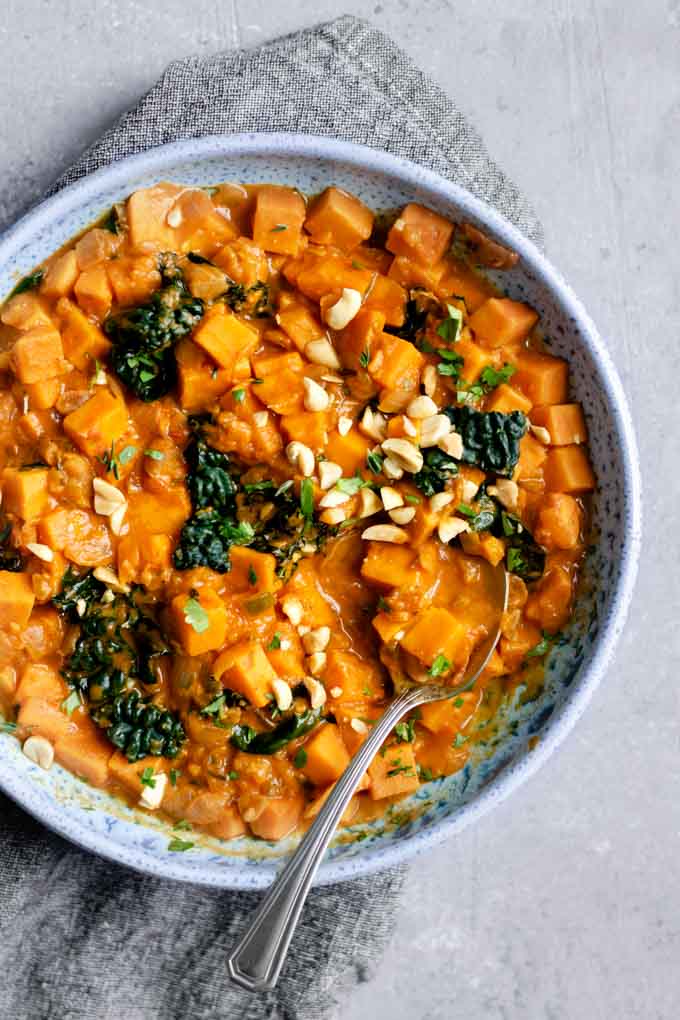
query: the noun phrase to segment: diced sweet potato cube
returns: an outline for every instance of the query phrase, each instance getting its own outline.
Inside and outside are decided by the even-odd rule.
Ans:
[[[325,786],[335,781],[342,774],[349,763],[350,757],[341,735],[339,727],[331,723],[327,723],[316,730],[304,745],[306,760],[302,770],[312,783],[318,786]]]
[[[192,251],[209,258],[221,247],[236,236],[237,232],[233,224],[221,214],[205,191],[198,188],[185,189],[174,204],[170,214],[176,241],[172,249],[187,252]]]
[[[31,663],[24,668],[17,686],[14,700],[17,705],[21,705],[30,698],[40,698],[55,705],[60,705],[67,695],[67,689],[64,681],[54,668],[40,663]]]
[[[17,716],[17,722],[22,734],[26,737],[33,735],[41,736],[55,744],[58,739],[76,731],[76,725],[60,708],[40,697],[29,697],[22,703]]]
[[[468,659],[471,650],[469,625],[445,609],[437,607],[429,607],[418,616],[401,641],[401,647],[429,668],[439,656],[443,656],[451,665],[454,670],[464,666]]]
[[[204,349],[220,366],[232,372],[236,363],[240,358],[249,356],[257,346],[259,339],[257,331],[235,315],[227,311],[223,304],[216,304],[208,311],[194,331],[193,336],[194,342]]]
[[[73,288],[80,272],[77,257],[75,250],[70,250],[54,259],[50,264],[40,285],[40,293],[49,298],[59,298],[67,295]]]
[[[555,446],[576,445],[587,442],[587,430],[581,405],[576,403],[570,404],[543,405],[533,408],[530,416],[533,424],[547,429],[550,435],[550,443]]]
[[[263,382],[257,386],[257,398],[278,414],[289,415],[304,411],[304,399],[303,376],[304,364],[299,354],[295,352],[256,360],[254,367],[259,378],[263,378]]]
[[[399,632],[404,629],[404,621],[398,617],[396,618],[391,614],[387,612],[380,612],[373,618],[372,623],[382,642],[386,644],[391,644]]]
[[[386,276],[377,275],[365,299],[363,307],[369,310],[379,311],[384,314],[386,323],[392,326],[401,326],[404,321],[407,296],[406,292],[402,286],[394,280]]]
[[[296,630],[291,624],[278,621],[275,628],[276,641],[273,636],[265,646],[265,651],[268,659],[277,675],[284,678],[299,678],[305,675],[305,656],[302,644]]]
[[[184,267],[183,273],[186,284],[192,295],[208,302],[214,301],[226,292],[228,286],[228,277],[222,269],[216,266],[203,263],[193,263],[188,261]]]
[[[336,615],[322,593],[319,584],[315,567],[309,559],[303,559],[300,563],[292,577],[278,595],[280,600],[291,594],[302,603],[304,624],[313,628],[325,625],[333,627],[337,625]]]
[[[224,270],[230,279],[247,287],[252,286],[258,282],[266,282],[269,275],[269,265],[267,256],[261,247],[248,238],[239,236],[237,239],[229,243],[213,256],[212,260],[216,266]]]
[[[576,498],[566,493],[556,492],[545,495],[539,506],[533,531],[534,537],[539,544],[548,550],[561,549],[572,549],[578,544],[581,527],[581,513]]]
[[[80,273],[74,288],[74,293],[78,304],[86,314],[91,315],[101,320],[107,316],[110,310],[113,297],[105,265],[92,267]]]
[[[190,515],[191,507],[189,497],[183,488],[168,489],[163,495],[144,491],[130,492],[128,500],[130,517],[135,520],[139,529],[151,534],[175,535],[180,529]]]
[[[108,767],[111,777],[121,786],[136,798],[140,796],[143,790],[141,778],[146,769],[150,769],[153,774],[164,773],[166,764],[165,759],[155,756],[147,756],[134,762],[130,762],[125,755],[116,750],[109,758]]]
[[[219,648],[224,644],[227,634],[228,616],[223,602],[212,588],[204,587],[194,594],[182,593],[172,599],[169,609],[170,620],[174,635],[188,655],[196,656]]]
[[[161,277],[158,267],[158,261],[156,256],[148,255],[137,256],[127,255],[118,258],[110,262],[106,267],[117,304],[123,308],[135,306],[146,302],[154,291],[161,287]]]
[[[383,542],[369,542],[367,552],[361,567],[361,575],[364,580],[383,590],[405,587],[412,583],[414,576],[414,563],[417,555],[412,548]]]
[[[281,585],[276,576],[276,560],[273,555],[256,551],[244,546],[234,545],[230,551],[231,569],[226,578],[230,588],[235,592],[248,592],[255,593],[273,591]]]
[[[139,534],[130,533],[120,538],[117,548],[117,574],[122,583],[142,583],[147,587],[158,587],[171,568],[172,539],[166,534],[148,534],[143,532]]]
[[[128,199],[126,208],[130,242],[133,247],[143,251],[172,251],[176,239],[174,231],[167,221],[168,214],[183,190],[183,186],[162,182],[154,186],[134,192]]]
[[[94,227],[86,232],[76,243],[75,250],[79,269],[83,271],[95,266],[112,257],[121,243],[121,236],[100,227]]]
[[[52,326],[39,326],[26,331],[20,338],[16,340],[10,354],[10,363],[18,379],[23,383],[34,383],[63,374],[65,368],[64,355],[60,333]]]
[[[41,296],[34,290],[29,290],[8,299],[2,307],[0,314],[0,320],[4,324],[23,331],[43,326],[53,326],[54,323]]]
[[[67,770],[85,780],[95,787],[101,788],[106,785],[109,777],[109,761],[111,757],[111,746],[104,735],[88,720],[83,720],[76,732],[64,734],[57,739],[54,750],[56,759]]]
[[[373,800],[377,800],[394,796],[402,796],[418,789],[419,785],[416,760],[413,749],[410,744],[403,743],[388,746],[384,754],[377,754],[369,767],[368,772],[371,782],[370,795]]]
[[[95,566],[108,564],[113,556],[109,531],[105,522],[93,513],[78,509],[58,508],[40,519],[38,529],[39,540],[54,550],[60,551],[71,561],[82,566]]]
[[[540,629],[553,633],[559,631],[567,622],[570,616],[573,593],[573,584],[569,571],[559,564],[551,565],[549,561],[546,571],[536,587],[530,594],[524,610],[527,620],[537,624]]]
[[[573,445],[551,448],[546,459],[544,474],[547,492],[581,493],[589,491],[595,488],[596,482],[586,451],[581,446]]]
[[[352,321],[337,335],[336,346],[338,354],[344,367],[355,372],[360,370],[362,366],[362,361],[367,364],[370,359],[373,349],[381,338],[386,321],[384,311],[362,307]]]
[[[61,322],[63,348],[65,357],[78,369],[85,372],[93,371],[95,361],[105,358],[112,346],[100,328],[88,318],[82,310],[67,298],[63,298],[58,302],[56,310]]]
[[[373,348],[368,368],[369,374],[378,385],[389,390],[413,390],[418,386],[420,375],[426,360],[414,345],[405,340],[383,332]]]
[[[327,459],[342,466],[344,477],[351,477],[358,471],[363,472],[366,467],[366,457],[376,443],[363,435],[355,425],[343,436],[335,428],[329,433],[325,449]]]
[[[254,706],[259,708],[267,705],[272,695],[272,682],[276,678],[276,674],[259,641],[243,641],[229,648],[218,657],[213,668],[213,674],[225,687],[242,695]]]
[[[434,292],[447,268],[447,263],[443,260],[432,265],[423,265],[415,262],[403,255],[396,255],[392,261],[387,275],[405,288],[410,289],[422,288]]]
[[[293,283],[304,295],[312,300],[319,301],[325,296],[333,292],[339,296],[343,288],[355,289],[363,296],[371,285],[374,275],[370,270],[355,268],[351,260],[346,257],[327,254],[320,255],[316,254],[312,257],[303,259],[303,264]]]
[[[305,220],[305,228],[311,235],[315,243],[332,245],[347,252],[369,238],[372,232],[374,216],[371,210],[355,196],[332,186],[327,188],[312,204]]]
[[[311,448],[315,452],[320,452],[325,447],[328,440],[328,419],[325,412],[310,412],[304,411],[296,414],[286,415],[281,418],[280,426],[286,442],[299,441]]]
[[[47,507],[48,497],[48,481],[49,471],[45,468],[32,468],[23,470],[12,468],[6,468],[2,477],[2,500],[4,509],[26,521],[39,517]]]
[[[235,805],[225,805],[218,819],[209,826],[209,832],[218,838],[226,841],[238,838],[247,832],[247,827]]]
[[[233,385],[233,369],[218,368],[211,357],[188,338],[179,342],[175,349],[178,373],[178,396],[181,407],[191,414],[209,406]]]
[[[18,625],[21,629],[27,625],[35,601],[35,597],[28,574],[8,571],[0,571],[0,626]]]
[[[454,229],[452,223],[432,210],[415,203],[407,204],[389,232],[386,244],[387,249],[397,255],[404,255],[419,263],[428,264],[437,263],[444,255],[450,244]]]
[[[128,428],[128,415],[125,402],[120,398],[112,394],[107,387],[101,386],[91,398],[64,418],[63,425],[64,430],[74,444],[90,457],[98,457],[110,449],[112,443],[118,440]]]
[[[495,366],[495,355],[464,335],[455,345],[455,353],[464,358],[464,364],[461,370],[461,376],[469,383],[476,382],[484,368]]]
[[[54,406],[61,392],[61,382],[57,377],[30,384],[24,384],[25,389],[29,400],[29,406],[39,410],[45,410]]]
[[[513,385],[522,390],[531,400],[534,405],[557,404],[566,402],[568,387],[568,367],[567,362],[554,356],[531,350],[525,350],[516,358],[516,371],[513,377]]]
[[[307,803],[304,812],[303,817],[306,821],[314,819],[326,802],[336,785],[333,784]],[[350,800],[338,823],[339,826],[344,826],[352,824],[360,808],[360,798],[354,795]],[[366,773],[357,787],[357,791],[364,789],[371,784]]]
[[[505,547],[503,542],[488,532],[467,532],[460,535],[461,544],[466,554],[479,556],[485,559],[493,566],[497,566],[504,557],[505,553]]]
[[[297,826],[301,818],[304,802],[302,796],[269,797],[258,794],[248,794],[239,798],[239,807],[242,816],[256,836],[269,841],[276,841],[290,834]]]
[[[543,471],[547,456],[547,448],[528,432],[520,441],[520,456],[513,476],[514,480],[535,491],[541,490],[543,484]]]
[[[315,314],[314,315],[309,307],[300,300],[294,298],[284,302],[284,295],[281,295],[279,310],[276,317],[277,324],[293,342],[298,350],[303,353],[308,342],[324,337],[326,331]]]
[[[385,694],[381,676],[375,666],[352,652],[333,648],[328,651],[324,682],[328,691],[341,690],[342,693],[330,695],[335,704],[358,703],[369,701],[379,701]]]
[[[469,722],[475,713],[483,697],[483,692],[475,690],[461,694],[451,698],[423,705],[420,709],[420,721],[425,728],[434,733],[444,733],[452,736],[462,730]]]
[[[292,188],[273,185],[265,185],[257,189],[253,222],[253,241],[266,251],[278,254],[296,255],[300,247],[302,228],[306,212],[305,202],[300,194]]]
[[[531,410],[532,404],[531,400],[523,393],[514,387],[506,383],[502,383],[495,388],[487,401],[486,406],[486,411],[497,411],[503,413],[509,413],[516,410],[520,411],[526,414]]]
[[[513,344],[524,340],[538,320],[538,315],[529,305],[509,299],[492,297],[486,300],[470,317],[468,324],[473,331],[477,340],[486,347],[495,348]]]

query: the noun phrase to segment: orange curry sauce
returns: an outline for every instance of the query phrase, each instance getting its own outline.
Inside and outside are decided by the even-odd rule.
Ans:
[[[568,365],[541,349],[533,333],[538,317],[527,305],[501,297],[469,261],[512,265],[512,253],[416,204],[407,205],[384,230],[360,199],[332,187],[310,201],[290,187],[224,185],[210,189],[161,184],[134,194],[103,222],[54,254],[5,301],[0,314],[0,708],[28,755],[47,768],[53,759],[88,782],[225,840],[247,833],[273,841],[308,823],[391,696],[395,675],[455,684],[490,623],[481,568],[505,558],[512,573],[510,601],[499,647],[473,691],[418,710],[399,726],[369,769],[344,821],[373,816],[429,779],[462,769],[492,707],[540,662],[571,613],[586,523],[582,497],[594,486],[581,408],[568,400]],[[478,466],[453,422],[460,407],[520,423],[519,459],[505,472]],[[117,355],[131,321],[147,329],[150,310],[171,323],[172,340],[159,362],[131,344],[126,369]],[[80,654],[84,630],[99,619],[119,641],[109,661],[118,678],[103,680]],[[216,535],[226,513],[228,538],[205,560],[189,527],[212,512]],[[234,488],[226,502],[191,479],[213,480],[224,453]],[[113,700],[137,691],[137,717],[117,727]],[[148,746],[135,728],[159,729]],[[213,459],[201,476],[197,449]],[[82,581],[73,599],[65,606],[64,590]]]

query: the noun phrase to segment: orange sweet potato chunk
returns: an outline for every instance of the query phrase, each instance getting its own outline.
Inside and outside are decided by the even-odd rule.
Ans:
[[[306,213],[305,203],[301,195],[294,189],[275,185],[263,185],[257,190],[253,220],[253,239],[264,251],[278,254],[297,255],[301,242],[301,233]]]
[[[14,468],[6,468],[2,476],[2,500],[4,509],[26,521],[35,519],[45,511],[48,501],[48,480],[49,472],[47,468],[33,468],[21,470]]]
[[[0,571],[0,626],[17,625],[20,629],[27,625],[35,601],[35,597],[28,574],[8,571]]]
[[[473,331],[477,340],[485,347],[495,348],[518,343],[524,340],[538,320],[538,315],[529,305],[506,298],[493,297],[486,300],[470,317],[468,324]]]
[[[413,582],[414,574],[415,551],[411,547],[394,545],[383,542],[369,542],[367,552],[361,567],[361,575],[363,579],[372,585],[386,591],[395,588],[406,587]]]
[[[66,684],[56,670],[47,665],[40,663],[33,663],[26,666],[21,674],[14,698],[15,703],[20,706],[30,698],[40,698],[55,705],[59,705],[67,695]]]
[[[74,288],[74,293],[78,304],[85,313],[103,321],[110,311],[113,297],[105,265],[91,267],[80,273]]]
[[[281,585],[276,575],[276,560],[274,556],[268,553],[262,553],[244,546],[232,546],[230,554],[231,570],[225,577],[231,591],[257,593],[274,590]]]
[[[112,549],[109,531],[105,522],[93,513],[78,509],[68,509],[63,507],[52,511],[40,519],[38,530],[39,541],[60,552],[68,559],[81,566],[97,566],[109,563],[112,558]]]
[[[106,267],[109,279],[118,305],[124,308],[138,305],[147,301],[153,292],[161,287],[161,277],[158,267],[158,260],[156,256],[150,255],[135,256],[131,255],[124,255],[110,262]]]
[[[180,186],[166,182],[162,182],[154,186],[134,192],[127,200],[126,211],[131,245],[141,251],[172,251],[175,241],[175,232],[167,221],[167,216],[179,196],[184,189]]]
[[[276,841],[290,834],[297,826],[302,815],[304,801],[301,795],[274,797],[255,794],[247,794],[239,798],[239,810],[255,835],[265,840]]]
[[[437,607],[431,607],[419,614],[415,622],[407,631],[400,646],[429,668],[439,656],[443,656],[454,669],[464,666],[469,656],[471,648],[469,635],[470,629],[466,623],[445,609]]]
[[[362,307],[352,321],[336,336],[336,348],[341,361],[344,367],[355,372],[359,371],[363,363],[369,361],[375,347],[381,339],[386,321],[384,311]]]
[[[344,477],[352,477],[358,470],[363,471],[366,467],[366,457],[376,443],[363,435],[356,426],[352,426],[343,437],[335,428],[329,433],[325,451],[327,459],[342,466]]]
[[[23,736],[27,737],[31,735],[41,736],[54,744],[61,738],[76,731],[76,724],[58,707],[41,697],[29,697],[22,703],[17,716],[17,722]]]
[[[106,386],[98,387],[94,396],[64,418],[63,425],[64,430],[74,444],[90,457],[98,457],[110,449],[112,443],[118,440],[128,428],[128,413],[124,400],[112,394]]]
[[[420,374],[425,365],[425,359],[413,344],[392,334],[382,333],[372,352],[371,360],[368,365],[369,374],[378,385],[389,390],[414,390],[418,385]]]
[[[533,408],[530,416],[533,424],[546,428],[550,435],[550,443],[555,446],[576,445],[587,442],[587,430],[581,405],[576,403],[569,404],[543,405]]]
[[[432,210],[415,203],[407,204],[389,232],[386,244],[387,249],[397,255],[404,255],[419,263],[426,264],[437,263],[444,255],[450,244],[454,229],[452,223]]]
[[[177,640],[188,655],[196,656],[220,648],[224,643],[227,635],[228,619],[227,611],[222,600],[212,588],[204,587],[194,593],[181,593],[172,600],[169,607],[170,625]]]
[[[368,238],[372,234],[374,217],[372,211],[355,196],[332,186],[327,188],[311,205],[305,221],[305,228],[315,243],[332,245],[344,251],[349,251]]]
[[[581,527],[581,513],[578,503],[574,497],[566,493],[556,492],[545,495],[539,505],[533,532],[535,538],[538,543],[548,550],[561,549],[566,550],[574,548],[578,544]]]
[[[566,361],[538,351],[525,350],[515,359],[516,371],[513,377],[513,385],[524,392],[531,400],[534,405],[557,404],[566,402],[568,387],[568,366]]]
[[[111,757],[111,745],[101,731],[89,720],[82,720],[76,731],[63,734],[57,740],[54,748],[56,760],[66,769],[98,788],[105,787],[109,778],[109,761]]]
[[[60,375],[65,371],[64,353],[60,333],[52,326],[38,326],[24,332],[16,341],[10,352],[10,364],[18,379],[23,383],[34,383]]]
[[[396,281],[386,276],[377,275],[364,301],[363,307],[369,310],[379,311],[384,314],[386,323],[392,326],[400,326],[404,323],[407,294],[403,287]]]
[[[46,297],[51,299],[63,297],[72,291],[79,274],[79,269],[77,257],[75,250],[71,250],[57,257],[51,261],[40,285],[40,293]]]
[[[214,664],[213,673],[223,686],[243,695],[252,705],[259,708],[267,705],[272,695],[272,681],[276,678],[276,674],[264,651],[261,643],[257,641],[242,641],[229,648],[220,655]]]
[[[339,727],[335,724],[327,723],[316,730],[304,745],[306,760],[302,768],[306,776],[317,786],[323,786],[328,785],[338,779],[349,763],[350,757],[341,735]]]
[[[55,308],[61,324],[64,355],[75,367],[84,372],[90,372],[94,369],[95,361],[103,359],[109,352],[111,345],[101,329],[75,304],[67,298],[62,298]]]
[[[503,413],[509,413],[516,410],[520,411],[526,414],[531,410],[532,404],[531,400],[523,393],[514,387],[506,383],[503,383],[495,388],[487,401],[486,406],[486,411],[497,411]]]
[[[327,663],[324,675],[325,685],[335,704],[349,704],[380,700],[384,695],[384,687],[380,673],[372,663],[362,659],[353,652],[331,648],[327,655]]]
[[[548,492],[583,493],[595,488],[596,480],[586,451],[579,444],[570,446],[554,447],[549,451],[545,465],[544,472],[546,487]]]
[[[233,373],[234,366],[240,358],[247,357],[256,349],[259,339],[257,331],[244,321],[225,309],[224,304],[216,304],[208,311],[194,331],[192,340],[207,352],[219,366]]]

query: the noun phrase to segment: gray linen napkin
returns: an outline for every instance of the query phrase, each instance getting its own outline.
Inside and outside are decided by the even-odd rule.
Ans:
[[[218,1018],[304,1020],[324,1017],[357,983],[368,980],[388,936],[404,869],[312,892],[278,990],[256,997],[229,985],[224,959],[259,897],[251,894],[219,892],[144,877],[86,854],[44,830],[5,798],[0,797],[0,836],[3,853],[0,868],[0,1017],[15,1020],[213,1020]],[[166,142],[209,134],[248,131],[293,131],[340,137],[412,159],[457,182],[493,204],[540,245],[541,225],[520,193],[491,160],[479,136],[452,103],[385,35],[359,19],[345,17],[251,50],[174,62],[145,98],[101,138],[57,181],[53,191],[112,161]]]

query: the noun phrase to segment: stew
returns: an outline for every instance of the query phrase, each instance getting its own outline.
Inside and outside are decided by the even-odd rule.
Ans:
[[[332,186],[310,200],[289,186],[224,184],[209,190],[165,182],[135,193],[17,284],[0,311],[0,708],[28,757],[46,769],[55,761],[87,782],[174,820],[180,830],[202,830],[226,840],[248,833],[275,841],[309,822],[392,695],[399,677],[456,685],[490,622],[483,570],[504,560],[512,581],[499,647],[473,690],[420,709],[399,724],[374,760],[343,821],[374,817],[426,781],[461,770],[505,697],[541,682],[543,660],[572,612],[587,523],[586,497],[594,486],[582,409],[569,396],[567,363],[548,352],[537,337],[537,313],[526,304],[501,295],[473,263],[511,268],[517,257],[470,225],[458,225],[413,202],[389,217],[378,217],[358,198]],[[183,834],[170,848],[186,850],[194,844]]]

